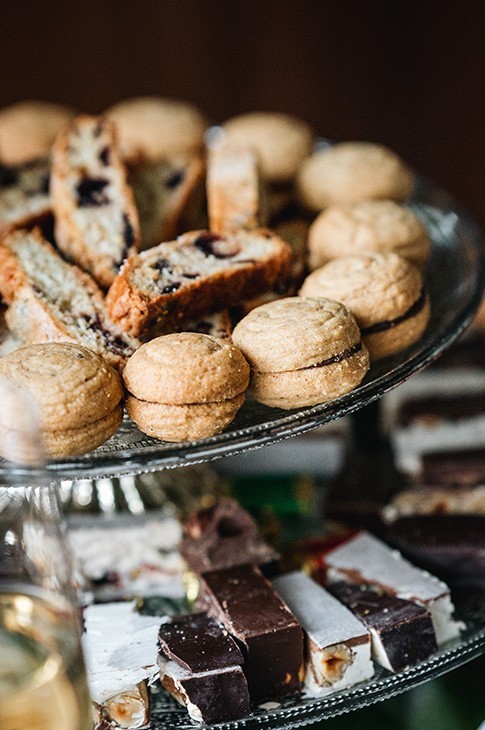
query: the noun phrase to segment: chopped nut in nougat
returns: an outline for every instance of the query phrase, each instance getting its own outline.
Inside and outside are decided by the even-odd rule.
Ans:
[[[374,671],[371,659],[371,645],[370,634],[362,623],[344,606],[324,589],[302,572],[293,572],[276,578],[273,583],[277,591],[298,619],[304,631],[306,646],[305,685],[308,696],[322,696],[350,686],[371,677]]]

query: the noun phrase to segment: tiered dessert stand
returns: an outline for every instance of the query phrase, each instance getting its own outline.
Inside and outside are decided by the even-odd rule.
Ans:
[[[114,437],[99,449],[75,460],[52,462],[46,467],[53,480],[95,479],[150,472],[202,462],[261,447],[303,432],[363,408],[429,364],[457,338],[470,322],[482,295],[481,253],[482,241],[480,233],[474,224],[444,192],[421,180],[412,204],[429,228],[434,244],[426,276],[432,307],[431,321],[425,334],[418,343],[405,352],[373,365],[362,385],[350,393],[326,404],[289,411],[268,408],[248,399],[235,420],[222,434],[203,440],[173,445],[146,437],[127,419]],[[457,614],[467,625],[460,638],[443,647],[436,656],[396,675],[377,668],[374,678],[355,687],[318,699],[293,698],[274,708],[261,710],[242,720],[220,724],[217,728],[292,728],[356,709],[390,697],[449,671],[474,658],[485,650],[485,608],[470,600],[461,605],[456,595]],[[186,712],[162,691],[154,696],[152,728],[194,728]],[[0,472],[8,470],[22,480],[41,475],[34,470],[0,462]]]

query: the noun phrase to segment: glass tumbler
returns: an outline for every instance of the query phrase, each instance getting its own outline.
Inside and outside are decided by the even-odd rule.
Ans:
[[[0,465],[0,730],[92,730],[92,714],[80,642],[81,624],[72,577],[71,563],[63,529],[56,486],[43,477],[28,485],[15,483],[12,466],[5,460]],[[23,453],[28,452],[30,461],[39,464],[41,457],[40,440],[33,438],[32,427],[36,420],[28,416],[29,404],[17,394],[8,393],[8,408],[22,408],[22,418],[15,418],[15,411],[10,412],[8,421],[20,426],[3,436],[0,429],[0,451],[3,457],[10,456],[13,463]],[[0,383],[0,410],[5,404],[5,383]],[[28,433],[23,433],[22,423],[28,424]]]

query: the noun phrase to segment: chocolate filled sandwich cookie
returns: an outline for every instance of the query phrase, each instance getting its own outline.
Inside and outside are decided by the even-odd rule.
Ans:
[[[107,441],[120,426],[122,419],[122,405],[123,389],[120,377],[116,371],[98,355],[83,347],[68,343],[46,343],[25,346],[14,351],[0,359],[0,377],[16,388],[23,389],[31,398],[38,416],[42,446],[46,456],[53,458],[81,455],[90,451]],[[8,444],[14,440],[19,428],[18,421],[23,415],[6,408],[0,415],[0,447],[5,458],[9,458]]]
[[[343,257],[332,261],[308,275],[300,291],[300,296],[319,296],[330,297],[344,303],[354,315],[361,330],[364,341],[369,351],[371,359],[376,360],[400,351],[417,341],[423,333],[429,320],[430,308],[420,271],[406,260],[393,253],[370,253],[365,255]]]
[[[123,375],[128,394],[126,406],[129,415],[143,432],[153,437],[173,442],[203,438],[219,433],[233,420],[244,401],[249,378],[249,366],[242,354],[235,346],[219,338],[192,332],[186,332],[157,338],[141,346],[129,360]]]
[[[319,211],[331,205],[344,205],[363,200],[383,199],[403,200],[409,197],[413,188],[414,181],[412,172],[402,160],[393,151],[382,145],[366,142],[343,142],[317,151],[305,161],[300,170],[297,182],[299,194],[302,203],[311,210]]]
[[[309,267],[313,270],[333,259],[343,256],[375,252],[393,252],[402,256],[420,267],[425,264],[430,254],[431,244],[427,229],[414,212],[410,208],[390,200],[370,200],[343,206],[333,205],[320,213],[310,227],[308,240],[309,254]]]
[[[369,355],[354,317],[342,303],[324,298],[304,298],[292,297],[265,304],[251,311],[234,329],[233,341],[241,350],[250,363],[252,369],[250,391],[255,398],[266,405],[288,409],[318,404],[331,400],[352,390],[361,382],[369,367]]]

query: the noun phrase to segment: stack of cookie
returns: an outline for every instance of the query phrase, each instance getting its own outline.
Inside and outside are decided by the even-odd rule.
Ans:
[[[152,390],[148,396],[126,370],[128,412],[145,433],[172,440],[199,438],[218,432],[231,421],[243,401],[246,384],[227,371],[225,388],[205,394],[192,343],[215,337],[230,340],[233,323],[239,319],[234,341],[244,354],[228,343],[222,352],[251,363],[251,395],[271,407],[294,408],[326,402],[355,388],[366,374],[370,359],[381,358],[410,346],[423,334],[430,313],[422,272],[431,245],[426,230],[412,211],[400,204],[412,193],[413,177],[406,165],[390,150],[370,143],[345,143],[313,151],[316,136],[306,122],[284,114],[256,112],[231,118],[208,136],[207,150],[204,144],[207,126],[204,115],[190,103],[152,97],[122,101],[100,116],[75,116],[73,110],[48,104],[20,104],[0,112],[0,292],[7,307],[5,318],[10,331],[23,343],[68,342],[88,348],[121,372],[143,343],[178,332],[197,332],[197,338],[170,340],[171,358],[185,368],[174,377],[182,383],[189,372],[190,389],[180,401],[161,387],[168,370],[158,362],[149,373]],[[210,418],[195,417],[196,409],[210,411]],[[305,282],[308,269],[315,270]]]

